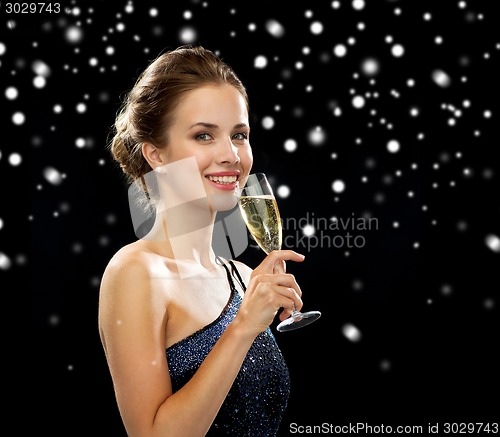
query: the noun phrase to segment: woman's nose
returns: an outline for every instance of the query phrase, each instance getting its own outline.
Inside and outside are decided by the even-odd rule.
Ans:
[[[230,164],[232,165],[238,163],[240,160],[238,153],[238,148],[234,145],[230,139],[226,140],[228,141],[224,141],[220,148],[218,158],[218,162],[222,164]]]

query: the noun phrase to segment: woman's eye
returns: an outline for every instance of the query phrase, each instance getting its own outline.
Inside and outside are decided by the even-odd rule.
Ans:
[[[237,140],[246,140],[248,137],[249,136],[245,133],[238,133],[234,135],[233,134],[233,138]]]
[[[200,141],[207,141],[211,140],[211,135],[208,133],[201,133],[196,136],[196,139]]]

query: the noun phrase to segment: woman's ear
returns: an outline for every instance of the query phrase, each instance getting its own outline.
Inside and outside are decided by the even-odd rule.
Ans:
[[[159,149],[151,143],[144,142],[142,145],[142,153],[144,157],[151,167],[153,169],[164,166],[166,163],[162,158],[161,154]]]

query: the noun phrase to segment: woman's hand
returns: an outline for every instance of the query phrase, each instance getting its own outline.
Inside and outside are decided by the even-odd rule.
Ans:
[[[237,317],[239,321],[243,323],[257,335],[265,330],[272,322],[279,309],[283,307],[280,320],[288,318],[294,309],[300,310],[302,306],[301,291],[293,275],[286,273],[286,261],[303,261],[305,257],[299,253],[289,250],[278,250],[270,253],[252,273],[240,308]]]

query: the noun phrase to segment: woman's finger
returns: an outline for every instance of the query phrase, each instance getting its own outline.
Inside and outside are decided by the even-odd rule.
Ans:
[[[256,277],[255,278],[258,282],[263,283],[267,283],[272,285],[276,285],[281,287],[285,287],[293,289],[299,298],[303,295],[300,287],[296,281],[294,276],[290,274],[264,274]]]
[[[291,261],[302,262],[305,258],[305,256],[294,251],[290,250],[275,250],[270,253],[261,263],[256,270],[261,270],[262,273],[284,273],[286,269],[285,261]]]
[[[284,309],[279,316],[280,320],[284,320],[290,316],[294,310],[300,310],[302,307],[302,301],[299,296],[293,288],[289,287],[280,287],[277,291],[280,295],[280,307]]]
[[[273,274],[274,273],[278,273],[276,274],[285,273],[286,273],[286,263],[284,260],[280,260],[276,263]]]

